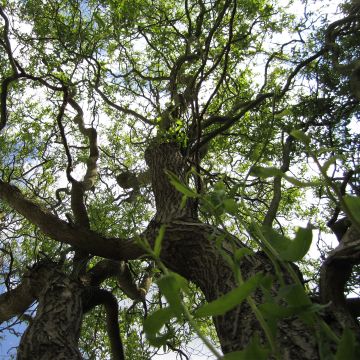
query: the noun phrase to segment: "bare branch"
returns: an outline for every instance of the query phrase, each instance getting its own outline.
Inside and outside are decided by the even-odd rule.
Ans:
[[[71,97],[69,97],[68,101],[71,106],[76,110],[77,114],[73,120],[78,126],[81,133],[89,139],[90,151],[89,157],[87,161],[87,170],[82,183],[85,191],[91,189],[94,185],[96,180],[97,174],[97,166],[96,164],[99,157],[99,152],[97,144],[97,131],[93,127],[89,128],[85,127],[83,115],[83,111],[76,101]]]
[[[113,360],[125,360],[123,347],[119,328],[118,313],[118,305],[116,297],[110,292],[106,290],[102,289],[89,287],[85,289],[83,296],[84,308],[84,313],[88,312],[98,305],[104,305],[106,313],[106,317],[107,331],[109,337],[111,349],[112,357]]]
[[[6,15],[3,10],[2,6],[0,4],[0,15],[3,19],[5,23],[4,30],[4,44],[3,44],[7,53],[11,66],[14,75],[17,75],[18,73],[16,62],[13,57],[11,46],[9,39],[9,21]]]
[[[92,254],[111,259],[120,260],[134,259],[145,254],[144,250],[137,244],[134,238],[127,239],[111,238],[106,238],[90,230],[80,226],[72,225],[43,209],[38,205],[24,197],[16,187],[0,180],[0,198],[4,201],[12,208],[22,215],[33,224],[39,228],[43,233],[54,240],[74,246]]]
[[[54,270],[53,264],[50,266],[46,264],[39,264],[24,274],[22,282],[15,288],[5,293],[0,295],[0,324],[10,319],[14,316],[22,313],[27,310],[36,299],[50,277]]]
[[[273,197],[270,204],[269,208],[263,221],[263,225],[271,226],[276,216],[280,202],[281,198],[281,176],[275,176],[273,184]],[[289,170],[290,162],[290,155],[292,144],[294,139],[290,134],[286,140],[283,148],[282,165],[280,169],[283,173]]]

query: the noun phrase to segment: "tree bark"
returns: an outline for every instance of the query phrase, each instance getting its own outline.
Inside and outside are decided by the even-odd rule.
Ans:
[[[214,300],[238,286],[233,269],[223,254],[233,255],[234,250],[246,246],[230,235],[198,220],[194,202],[190,200],[183,204],[181,195],[169,181],[166,171],[170,171],[186,184],[187,163],[176,144],[167,143],[152,145],[146,150],[145,158],[149,167],[156,204],[156,214],[142,235],[152,246],[162,224],[166,227],[160,255],[162,260],[170,270],[177,272],[198,286],[204,294],[207,301]],[[82,284],[72,280],[61,272],[55,272],[55,275],[45,288],[39,297],[39,306],[36,317],[24,334],[18,352],[18,359],[81,359],[77,344],[82,316],[81,294]],[[244,349],[253,337],[258,335],[264,344],[266,341],[263,330],[249,304],[245,301],[226,314],[213,318],[223,353],[227,353]],[[297,317],[293,316],[279,321],[277,325],[277,343],[283,359],[298,360],[320,359],[314,332]],[[109,241],[98,234],[85,230],[81,227],[70,228],[65,222],[59,222],[66,233],[66,242],[73,244],[76,237],[76,245],[96,255],[119,260],[143,253],[142,249],[128,247],[126,242],[122,254],[120,238]],[[0,182],[0,195],[30,220],[35,218],[35,223],[49,235],[54,235],[55,239],[61,241],[61,234],[54,229],[50,229],[46,220],[39,220],[40,215],[50,216],[36,205],[23,198],[19,192],[12,187]],[[267,257],[261,252],[243,257],[239,263],[239,268],[245,280],[257,273],[274,275],[273,266]],[[93,279],[97,286],[103,277],[117,275],[117,264],[112,262],[109,270],[98,265],[99,274]],[[251,297],[259,306],[264,300],[262,291],[258,290]],[[275,281],[271,290],[275,297],[278,290],[278,286]],[[52,214],[50,218],[55,224],[60,224]],[[78,235],[89,235],[89,238],[77,239]],[[28,216],[28,207],[33,211]],[[90,244],[83,245],[90,239]],[[90,269],[88,276],[93,276]],[[218,238],[223,239],[219,245]],[[4,192],[5,187],[10,191]]]
[[[36,360],[81,360],[81,355],[78,349],[78,342],[82,318],[82,307],[81,298],[82,288],[79,282],[72,280],[60,271],[56,271],[54,275],[44,288],[39,297],[39,303],[36,315],[22,337],[17,355],[17,360],[27,360],[31,359]]]
[[[161,258],[169,269],[180,274],[197,285],[203,292],[208,302],[214,300],[238,286],[235,279],[233,270],[220,251],[225,252],[229,255],[233,254],[234,240],[231,236],[198,221],[194,214],[191,201],[187,203],[183,209],[180,205],[181,196],[170,183],[164,171],[169,170],[169,159],[171,159],[171,171],[181,179],[185,179],[186,163],[175,144],[164,144],[156,148],[147,149],[146,158],[152,177],[152,185],[157,203],[157,213],[147,230],[147,238],[154,239],[161,225],[165,223],[166,230],[162,245]],[[226,314],[213,318],[223,353],[244,349],[252,337],[257,334],[265,341],[263,331],[247,301]],[[315,338],[312,331],[296,317],[292,317],[278,323],[278,344],[284,359],[319,359]],[[245,280],[256,273],[273,274],[273,268],[269,260],[259,252],[249,257],[244,257],[239,266]],[[258,305],[263,301],[262,293],[258,290],[253,297]],[[221,251],[216,240],[220,236],[225,237],[221,244]],[[238,248],[244,246],[236,240]]]

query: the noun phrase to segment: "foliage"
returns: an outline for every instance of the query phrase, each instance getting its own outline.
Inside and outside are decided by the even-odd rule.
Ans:
[[[339,235],[335,227],[342,218],[349,222],[346,228],[360,231],[359,136],[356,132],[359,118],[359,24],[360,8],[356,1],[348,1],[341,5],[332,19],[327,11],[328,2],[315,11],[308,1],[303,12],[273,0],[225,1],[103,0],[25,0],[5,0],[1,3],[0,44],[0,174],[1,186],[11,182],[24,197],[74,228],[86,228],[106,240],[135,238],[144,255],[138,259],[125,259],[137,291],[149,272],[156,284],[145,290],[146,299],[131,297],[120,281],[110,277],[100,286],[114,295],[120,305],[119,320],[127,359],[150,359],[160,352],[175,352],[184,360],[194,338],[200,338],[217,359],[282,358],[278,335],[278,323],[285,319],[298,318],[311,330],[319,345],[320,359],[356,359],[359,351],[356,336],[346,327],[341,331],[328,325],[324,319],[332,299],[319,300],[320,268],[345,258],[351,262],[350,274],[340,289],[342,295],[357,293],[358,241],[338,247],[326,233]],[[181,195],[180,210],[195,207],[199,217],[192,220],[214,227],[211,239],[234,275],[235,287],[208,302],[197,286],[171,269],[171,263],[163,255],[168,249],[166,234],[172,219],[157,225],[158,203],[155,184],[161,175]],[[36,263],[49,259],[61,264],[69,275],[75,274],[74,254],[78,247],[48,235],[32,217],[20,212],[3,194],[0,198],[0,243],[1,291],[14,289],[21,282],[23,274]],[[243,350],[221,354],[212,319],[235,309],[245,303],[258,322],[263,335],[253,335]],[[80,348],[86,358],[106,359],[110,352],[103,310],[97,308],[86,315],[83,321]],[[162,144],[175,144],[184,160],[183,170],[168,164],[164,174],[149,174],[148,150]],[[272,267],[271,275],[258,272],[252,275],[240,271],[240,263],[260,253],[265,255]],[[321,254],[320,261],[312,260],[312,237],[320,231],[326,242],[316,244]],[[89,270],[101,261],[101,257],[90,256],[84,267]],[[74,190],[77,183],[82,186],[81,200],[76,208]],[[128,176],[129,184],[119,182],[120,174]],[[155,238],[145,237],[156,229]]]

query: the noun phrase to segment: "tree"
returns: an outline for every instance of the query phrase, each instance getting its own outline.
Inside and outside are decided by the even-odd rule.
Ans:
[[[360,7],[358,1],[346,2],[334,22],[305,6],[303,16],[293,15],[289,7],[270,0],[180,1],[146,0],[126,1],[31,0],[27,1],[1,1],[1,116],[0,120],[1,172],[0,189],[2,273],[4,293],[0,295],[0,321],[8,321],[15,315],[29,324],[18,347],[18,359],[55,359],[106,358],[110,352],[113,359],[148,359],[160,345],[187,358],[180,344],[188,342],[195,332],[220,359],[345,359],[358,358],[360,300],[354,296],[360,258],[358,134],[353,130],[359,115],[359,43]],[[336,246],[318,244],[322,261],[305,260],[314,227],[322,232],[333,231],[340,243]],[[293,219],[306,220],[310,225],[293,230]],[[212,319],[223,357],[213,344]],[[25,312],[36,307],[36,316]]]

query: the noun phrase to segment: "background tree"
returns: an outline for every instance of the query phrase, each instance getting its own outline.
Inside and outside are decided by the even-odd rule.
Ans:
[[[360,5],[355,1],[343,4],[336,18],[331,19],[305,2],[303,16],[292,14],[291,7],[272,1],[145,1],[32,1],[2,1],[1,6],[0,71],[1,75],[0,120],[1,171],[0,190],[1,261],[4,293],[0,295],[0,322],[8,321],[15,315],[29,324],[18,347],[18,359],[151,358],[161,345],[165,351],[177,351],[179,358],[189,358],[184,347],[196,334],[218,358],[231,359],[346,359],[357,358],[359,300],[356,295],[359,258],[359,197],[358,136],[355,131],[359,112],[359,33]],[[339,246],[319,241],[320,261],[305,261],[314,226],[322,233],[332,230],[338,238]],[[309,221],[308,227],[293,229],[293,220]],[[36,315],[25,312],[36,307]]]

